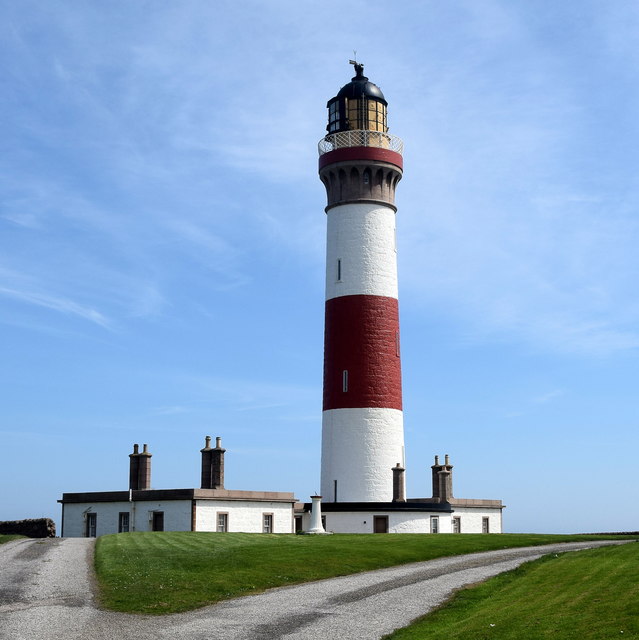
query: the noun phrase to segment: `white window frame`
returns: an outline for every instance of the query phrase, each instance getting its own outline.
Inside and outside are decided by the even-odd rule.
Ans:
[[[126,511],[127,512],[119,512],[118,517],[118,533],[125,533],[130,531],[130,512]]]
[[[216,512],[216,532],[228,532],[228,528],[229,516],[228,512]]]
[[[97,537],[97,512],[87,512],[86,514],[85,533],[85,537]]]

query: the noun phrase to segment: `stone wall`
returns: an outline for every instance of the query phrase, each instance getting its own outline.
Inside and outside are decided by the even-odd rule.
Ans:
[[[32,538],[44,538],[56,536],[56,529],[54,521],[49,518],[40,518],[38,519],[28,519],[12,521],[0,521],[0,534],[12,534],[23,535]]]

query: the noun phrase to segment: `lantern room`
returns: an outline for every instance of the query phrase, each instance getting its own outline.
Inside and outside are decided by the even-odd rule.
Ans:
[[[349,83],[342,87],[338,94],[327,103],[329,114],[327,129],[329,134],[352,130],[378,131],[384,133],[388,132],[387,119],[387,103],[381,90],[363,74],[364,65],[354,61],[350,61],[354,66],[356,74]]]

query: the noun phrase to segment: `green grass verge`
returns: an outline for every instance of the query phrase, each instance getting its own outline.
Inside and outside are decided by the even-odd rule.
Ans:
[[[301,536],[285,535],[173,532],[158,533],[130,533],[104,536],[98,539],[96,547],[96,568],[103,606],[118,611],[153,614],[173,613],[193,609],[225,599],[262,591],[272,587],[287,585],[446,556],[511,547],[535,545],[577,540],[601,539],[601,536],[574,536],[523,534],[477,535],[471,534],[430,536],[421,534]]]
[[[637,569],[639,565],[639,544],[631,543],[618,547],[610,547],[550,556],[526,564],[513,571],[497,576],[478,586],[462,590],[447,604],[408,627],[385,637],[391,640],[462,640],[498,640],[517,639],[590,640],[639,637],[639,584]]]
[[[6,543],[16,539],[22,538],[25,536],[13,534],[0,534],[0,544]]]

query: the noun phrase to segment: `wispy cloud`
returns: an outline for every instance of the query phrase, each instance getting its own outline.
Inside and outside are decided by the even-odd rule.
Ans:
[[[187,413],[190,411],[189,407],[182,406],[178,405],[169,406],[159,407],[152,409],[151,413],[154,415],[174,415]]]
[[[295,407],[317,398],[318,389],[313,386],[306,386],[292,383],[274,383],[269,381],[249,378],[239,379],[224,377],[187,375],[182,377],[183,382],[193,389],[196,396],[199,400],[222,407],[230,407],[235,411],[247,411],[273,409],[279,410],[288,407]]]
[[[8,213],[1,215],[2,218],[11,222],[17,225],[33,229],[40,227],[39,222],[36,215],[32,213],[22,212],[16,212],[12,213]]]
[[[111,321],[96,309],[79,304],[71,300],[31,291],[21,291],[0,286],[0,295],[12,298],[28,304],[34,305],[45,308],[68,315],[76,316],[82,319],[96,324],[106,329],[113,330],[113,325]]]
[[[525,416],[532,411],[535,411],[534,406],[538,407],[551,404],[566,395],[565,389],[554,389],[544,393],[538,394],[526,399],[522,399],[519,408],[514,408],[504,413],[504,417],[510,419],[519,418]]]
[[[636,295],[636,279],[639,272],[639,224],[636,218],[639,184],[619,149],[602,143],[616,126],[606,106],[588,101],[582,93],[590,80],[572,67],[573,52],[542,46],[522,23],[526,16],[502,6],[497,14],[516,23],[494,35],[503,44],[511,32],[526,34],[527,41],[511,43],[521,54],[516,69],[506,60],[500,61],[491,76],[492,91],[484,91],[491,51],[489,47],[471,61],[452,59],[450,74],[434,74],[439,83],[429,91],[425,83],[418,92],[427,99],[402,122],[423,120],[431,125],[410,130],[410,144],[407,148],[407,178],[415,172],[422,180],[405,180],[398,188],[401,276],[404,295],[423,300],[424,309],[457,318],[469,335],[480,341],[512,341],[548,351],[601,357],[639,347],[639,302]],[[413,83],[425,82],[430,69],[424,69]]]
[[[193,221],[169,219],[165,223],[168,229],[176,236],[188,242],[190,258],[196,258],[200,264],[222,276],[216,279],[211,285],[218,290],[225,290],[246,284],[250,278],[240,270],[240,252],[222,237],[212,232],[205,227]]]
[[[561,389],[556,389],[535,397],[532,401],[535,404],[547,404],[560,397],[565,395],[565,391]]]

